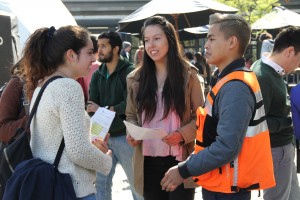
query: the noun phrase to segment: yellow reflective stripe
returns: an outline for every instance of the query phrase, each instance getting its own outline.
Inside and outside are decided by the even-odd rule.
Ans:
[[[262,132],[264,132],[268,130],[268,127],[265,119],[264,121],[256,126],[249,126],[247,130],[245,138],[246,137],[253,137]]]
[[[265,116],[265,112],[264,105],[260,107],[261,108],[256,109],[255,115],[253,119],[254,120],[258,120]]]

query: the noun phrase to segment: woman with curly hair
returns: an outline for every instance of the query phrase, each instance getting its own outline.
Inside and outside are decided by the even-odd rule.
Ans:
[[[107,145],[104,141],[99,141],[94,142],[95,146],[91,144],[89,131],[90,129],[90,119],[85,109],[83,92],[80,85],[76,80],[77,79],[88,74],[91,65],[95,60],[93,52],[93,44],[90,38],[90,34],[84,29],[78,26],[64,26],[55,31],[55,27],[47,28],[41,28],[35,31],[30,37],[25,47],[23,61],[26,80],[26,92],[33,105],[40,90],[42,85],[50,78],[56,76],[63,77],[54,80],[46,88],[39,103],[38,108],[31,124],[31,139],[30,144],[34,158],[39,158],[48,163],[53,163],[62,138],[64,138],[65,147],[58,168],[61,173],[67,173],[71,176],[75,192],[78,199],[86,199],[91,200],[95,199],[95,191],[94,183],[97,171],[107,175],[110,172],[112,160]]]

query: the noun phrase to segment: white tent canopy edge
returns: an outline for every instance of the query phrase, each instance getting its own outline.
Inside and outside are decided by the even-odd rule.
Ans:
[[[48,27],[53,26],[56,28],[66,25],[75,25],[77,24],[74,18],[69,11],[61,1],[62,0],[25,0],[27,1],[21,0],[0,0],[0,10],[2,10],[11,13],[17,17],[18,23],[18,32],[20,40],[20,49],[22,49],[26,41],[30,35],[37,29],[43,27]]]

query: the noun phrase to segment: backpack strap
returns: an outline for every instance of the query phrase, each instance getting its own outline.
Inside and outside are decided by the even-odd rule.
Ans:
[[[37,110],[38,105],[41,99],[43,93],[48,85],[53,81],[59,78],[64,78],[61,76],[56,76],[52,77],[44,83],[44,84],[39,92],[32,109],[30,113],[29,120],[27,123],[25,131],[29,130],[31,121],[32,121],[33,117],[35,114]],[[54,167],[57,169],[62,153],[65,145],[64,140],[64,138],[63,137],[58,151],[54,162]]]
[[[64,140],[64,139],[65,138],[62,138],[58,151],[56,155],[55,160],[53,165],[55,166],[53,167],[57,169],[62,155],[65,145]]]
[[[25,131],[29,133],[30,125],[33,118],[37,110],[37,108],[43,93],[48,84],[55,80],[55,79],[62,78],[64,78],[61,76],[56,76],[52,77],[48,80],[45,82],[40,91],[33,106],[29,116],[29,120],[27,122],[26,126],[24,130]],[[17,136],[23,132],[23,130],[22,128],[19,128],[9,142],[9,144],[13,142]],[[21,129],[22,131],[20,131]]]
[[[30,127],[31,122],[37,110],[38,105],[41,99],[43,93],[45,89],[48,85],[49,84],[53,81],[59,78],[64,78],[61,76],[53,76],[55,77],[51,77],[50,79],[45,82],[40,91],[41,92],[39,92],[34,104],[30,113],[29,119],[26,125],[26,126],[25,130],[28,131]]]

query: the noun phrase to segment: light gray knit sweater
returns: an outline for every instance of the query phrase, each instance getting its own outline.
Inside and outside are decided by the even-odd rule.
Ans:
[[[97,192],[93,184],[95,180],[96,171],[100,172],[106,175],[110,172],[112,161],[111,157],[103,153],[91,144],[89,135],[90,123],[90,119],[84,109],[84,98],[82,90],[80,86],[75,80],[67,78],[61,78],[55,80],[49,84],[45,90],[38,107],[37,112],[31,124],[31,147],[33,152],[33,156],[41,159],[49,163],[53,163],[61,141],[63,136],[65,141],[65,148],[60,161],[58,169],[62,173],[70,173],[76,194],[78,198]],[[31,105],[32,106],[41,88],[39,86],[34,92]]]

